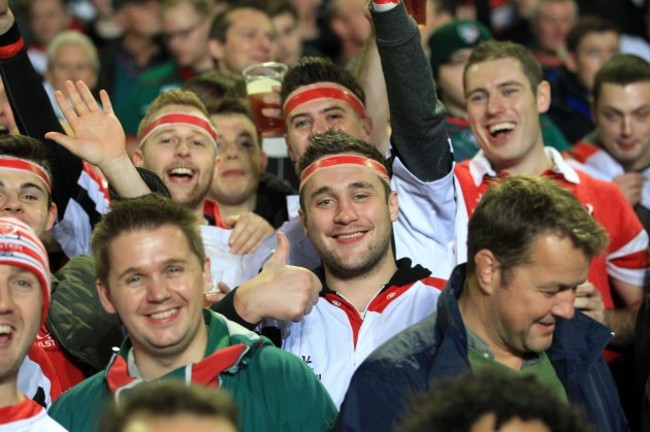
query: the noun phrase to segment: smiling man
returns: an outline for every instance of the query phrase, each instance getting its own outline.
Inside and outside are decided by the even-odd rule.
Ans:
[[[301,357],[321,380],[338,406],[342,401],[354,370],[373,350],[398,332],[435,311],[438,297],[445,281],[431,277],[431,272],[407,258],[395,260],[391,241],[392,225],[399,213],[398,196],[391,188],[384,156],[364,141],[341,132],[329,131],[315,136],[295,168],[300,178],[300,217],[308,236],[322,260],[323,266],[315,270],[323,285],[319,300],[312,312],[297,323],[289,323],[284,331],[282,348]]]
[[[268,160],[260,145],[260,139],[249,109],[240,99],[226,98],[208,108],[211,119],[217,128],[219,145],[217,154],[216,167],[208,197],[218,202],[221,218],[252,211],[261,216],[276,229],[288,219],[286,204],[286,197],[292,193],[292,188],[288,183],[265,171]]]
[[[473,159],[459,163],[455,169],[468,216],[472,213],[481,197],[498,178],[514,174],[530,174],[551,178],[569,189],[604,227],[611,239],[605,253],[595,257],[591,264],[588,284],[580,288],[580,295],[576,306],[611,328],[615,332],[614,346],[623,347],[630,345],[634,337],[634,320],[643,295],[643,288],[648,272],[648,237],[630,205],[615,185],[595,179],[581,171],[573,169],[556,150],[544,146],[538,114],[547,110],[550,102],[550,88],[548,82],[543,81],[539,64],[523,46],[506,42],[487,41],[474,49],[465,70],[464,79],[468,118],[481,150]],[[459,226],[459,244],[465,236],[465,230]]]
[[[31,431],[58,432],[66,430],[48,417],[43,407],[23,394],[18,388],[19,369],[35,339],[38,329],[44,322],[49,306],[51,286],[47,253],[44,247],[32,229],[24,223],[10,217],[0,217],[0,429],[10,431]]]
[[[206,309],[202,309],[203,293],[211,287],[210,267],[195,218],[188,210],[171,201],[155,197],[147,197],[118,204],[94,230],[92,245],[97,271],[97,287],[103,307],[110,313],[118,314],[130,335],[104,371],[90,378],[58,398],[50,411],[53,418],[75,431],[96,431],[104,411],[112,399],[117,400],[132,387],[146,381],[162,379],[176,379],[224,389],[231,393],[241,414],[241,431],[324,431],[330,429],[336,415],[336,410],[327,394],[311,371],[296,357],[270,346],[270,342]],[[286,239],[263,273],[281,265],[287,248]]]
[[[469,261],[455,269],[439,300],[437,312],[399,334],[375,351],[356,371],[341,409],[339,431],[390,431],[407,412],[409,396],[436,387],[440,380],[467,371],[498,371],[514,374],[531,374],[553,389],[554,397],[580,406],[601,431],[626,431],[627,427],[612,378],[600,353],[611,337],[609,329],[574,309],[577,286],[586,280],[591,259],[601,251],[607,241],[606,233],[568,190],[550,180],[532,176],[513,176],[487,191],[470,220],[468,241]]]
[[[594,87],[592,91],[592,112],[597,127],[574,147],[568,154],[581,163],[594,177],[614,182],[619,185],[624,195],[632,205],[647,231],[650,229],[650,183],[648,179],[650,170],[650,64],[641,58],[630,54],[616,55],[604,65],[596,75]]]

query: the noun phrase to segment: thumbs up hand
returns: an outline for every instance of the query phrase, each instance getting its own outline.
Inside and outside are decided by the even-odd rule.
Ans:
[[[286,321],[298,321],[309,313],[318,300],[318,295],[322,288],[320,280],[310,271],[304,268],[287,265],[286,260],[290,250],[288,240],[283,233],[277,232],[278,245],[274,253],[266,263],[259,275],[243,284],[235,291],[234,305],[237,312],[243,319],[250,323],[258,323],[264,318],[269,318]]]

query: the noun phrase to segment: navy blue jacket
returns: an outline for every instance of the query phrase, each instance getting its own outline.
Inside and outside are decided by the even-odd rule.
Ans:
[[[338,431],[392,431],[400,419],[409,412],[408,395],[426,391],[442,379],[460,374],[470,369],[467,348],[467,336],[458,307],[457,301],[463,289],[465,278],[465,265],[460,265],[454,270],[439,300],[437,313],[406,329],[381,346],[362,363],[354,375],[342,406],[338,421]],[[615,384],[601,353],[612,337],[610,330],[578,311],[572,320],[558,320],[552,344],[547,353],[572,402],[582,407],[598,430],[612,432],[629,430],[621,408]]]

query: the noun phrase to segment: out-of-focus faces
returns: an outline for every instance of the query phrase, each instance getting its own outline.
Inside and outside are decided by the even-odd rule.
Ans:
[[[302,42],[298,28],[297,22],[293,15],[287,11],[272,18],[276,33],[276,40],[278,49],[277,56],[278,61],[290,66],[296,63],[300,58],[302,51]]]
[[[200,209],[207,194],[213,177],[216,153],[215,147],[208,137],[192,126],[181,124],[175,124],[168,127],[160,128],[150,136],[140,148],[133,153],[133,164],[152,170],[163,180],[174,200],[191,209]],[[168,113],[177,112],[204,116],[197,108],[181,105],[167,105],[158,112],[155,117]]]
[[[232,205],[239,205],[250,199],[257,190],[261,173],[266,169],[266,159],[261,150],[257,136],[256,128],[251,119],[244,114],[234,113],[212,115],[211,118],[217,127],[219,148],[217,155],[216,168],[209,195],[221,204]]]
[[[32,0],[29,4],[29,23],[32,34],[35,41],[45,47],[47,47],[54,37],[70,25],[71,19],[65,8],[65,3],[61,0]]]
[[[567,36],[577,19],[577,11],[575,5],[567,1],[544,1],[540,4],[537,18],[533,27],[537,37],[538,49],[545,53],[555,55],[560,55],[566,51],[565,43]]]
[[[0,263],[0,384],[17,378],[18,370],[29,348],[35,339],[36,335],[41,323],[41,315],[43,303],[43,295],[38,277],[33,273],[20,267]]]
[[[341,41],[346,57],[351,58],[359,52],[371,34],[372,27],[367,16],[367,3],[363,0],[337,0],[336,3],[335,11],[330,21],[331,28]]]
[[[179,66],[193,68],[210,61],[208,45],[210,26],[210,16],[200,16],[190,2],[182,2],[165,10],[162,16],[163,28],[163,32],[167,41],[168,47],[176,62]]]
[[[619,34],[613,31],[606,31],[608,32],[589,33],[583,37],[578,45],[575,53],[569,53],[566,59],[566,65],[569,70],[577,75],[579,81],[589,92],[593,87],[595,76],[602,65],[619,52]]]
[[[602,84],[599,99],[593,107],[593,116],[601,136],[602,143],[606,150],[627,170],[640,170],[650,165],[650,81],[623,85],[608,83]]]
[[[159,0],[139,0],[127,2],[116,14],[120,23],[125,30],[125,33],[132,33],[146,37],[154,37],[160,34],[162,29],[161,8]]]
[[[74,43],[65,43],[60,46],[51,62],[49,62],[46,77],[55,90],[63,91],[65,81],[70,80],[74,82],[81,80],[85,82],[89,88],[94,88],[97,82],[97,71],[93,68],[91,56],[87,49],[82,45]]]
[[[448,61],[440,65],[438,72],[438,84],[442,94],[442,100],[450,111],[454,113],[465,113],[465,99],[463,79],[463,71],[471,53],[471,49],[465,48],[457,50],[453,53]]]
[[[530,83],[523,71],[520,61],[511,57],[474,64],[467,69],[465,75],[465,91],[468,120],[479,145],[496,170],[508,169],[514,172],[525,171],[539,163],[538,158],[543,157],[543,144],[538,114],[547,110],[550,103],[550,89],[548,83],[543,80],[535,89],[531,89]]]
[[[240,76],[243,69],[253,64],[274,60],[277,55],[277,45],[275,39],[275,31],[270,17],[262,11],[250,8],[243,8],[232,11],[229,15],[229,20],[231,24],[226,32],[225,41],[221,42],[215,39],[210,39],[209,46],[211,55],[218,63],[218,70],[224,74]]]

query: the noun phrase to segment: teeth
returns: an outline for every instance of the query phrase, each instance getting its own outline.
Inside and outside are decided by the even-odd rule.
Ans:
[[[156,313],[150,315],[153,319],[160,320],[168,318],[175,314],[177,311],[177,307],[172,309],[164,312]]]
[[[509,131],[513,129],[514,129],[515,125],[512,123],[507,122],[503,123],[499,123],[491,126],[489,131],[493,134],[504,131]]]
[[[192,169],[179,167],[180,168],[175,168],[170,171],[170,174],[175,175],[192,175],[193,173]]]
[[[357,233],[347,234],[343,234],[336,236],[339,238],[345,239],[357,237],[358,237],[364,234],[360,232],[355,232]]]
[[[10,334],[12,331],[11,327],[7,325],[1,325],[0,328],[0,334]]]

